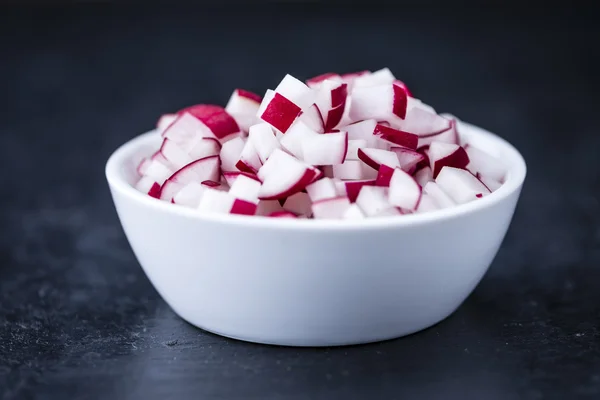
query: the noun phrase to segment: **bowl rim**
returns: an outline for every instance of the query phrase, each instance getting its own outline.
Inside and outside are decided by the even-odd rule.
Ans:
[[[136,152],[141,147],[157,139],[158,130],[152,130],[133,138],[122,145],[113,152],[106,162],[105,171],[106,178],[111,189],[133,202],[156,211],[204,222],[220,223],[239,226],[271,228],[289,230],[336,230],[347,231],[405,227],[429,224],[457,218],[491,207],[505,200],[521,188],[527,173],[526,163],[519,151],[504,139],[488,131],[474,125],[460,121],[459,129],[465,131],[465,137],[478,136],[500,148],[503,158],[508,165],[509,172],[503,185],[494,192],[478,200],[448,208],[426,212],[421,214],[410,214],[399,217],[368,218],[359,220],[327,220],[275,218],[227,214],[202,214],[191,208],[179,206],[156,199],[140,192],[126,181],[123,171],[125,164]]]

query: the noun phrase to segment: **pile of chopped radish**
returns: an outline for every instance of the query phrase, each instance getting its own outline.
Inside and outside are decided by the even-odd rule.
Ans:
[[[481,150],[461,141],[455,116],[441,114],[412,96],[406,86],[386,68],[375,72],[366,71],[342,75],[327,73],[303,82],[287,74],[274,90],[267,90],[263,97],[241,89],[235,90],[225,108],[215,105],[195,105],[161,117],[156,128],[164,138],[160,149],[140,163],[138,169],[141,178],[135,186],[140,191],[160,200],[195,209],[200,213],[224,213],[283,218],[356,219],[427,212],[469,202],[488,195],[502,185],[506,171],[502,161]]]

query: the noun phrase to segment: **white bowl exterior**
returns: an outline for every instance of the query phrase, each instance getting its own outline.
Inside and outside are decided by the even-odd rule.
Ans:
[[[159,202],[131,192],[132,188],[123,188],[107,165],[107,173],[115,205],[126,235],[139,262],[159,293],[178,315],[200,328],[226,336],[262,343],[302,346],[348,345],[394,338],[424,329],[440,321],[452,313],[475,288],[494,258],[509,226],[520,192],[525,173],[524,163],[512,167],[505,187],[513,178],[512,187],[478,201],[487,204],[462,213],[444,214],[439,218],[424,218],[420,215],[400,217],[396,219],[413,218],[414,222],[404,223],[366,221],[364,228],[353,226],[344,229],[337,220],[330,230],[319,221],[251,222],[259,217],[238,217],[228,221],[217,218],[191,217],[186,212],[169,212],[175,205],[154,206]],[[472,142],[489,151],[489,141],[493,142],[496,155],[504,156],[502,146],[507,146],[522,160],[518,152],[501,139],[467,125],[463,130]],[[134,175],[133,163],[130,159],[118,168],[125,187]]]

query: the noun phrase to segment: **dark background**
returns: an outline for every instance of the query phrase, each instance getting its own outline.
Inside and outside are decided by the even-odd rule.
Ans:
[[[600,398],[600,206],[598,101],[600,61],[597,52],[600,27],[592,7],[573,6],[560,8],[506,1],[503,6],[466,2],[432,1],[386,4],[377,1],[279,4],[268,2],[207,4],[186,2],[162,4],[131,1],[70,6],[4,6],[0,11],[0,396],[6,399],[203,398],[226,399],[546,399]],[[478,288],[453,316],[420,334],[378,344],[333,349],[295,349],[246,344],[205,333],[181,321],[160,299],[137,264],[120,227],[103,175],[104,161],[118,145],[153,126],[159,114],[200,102],[224,103],[235,86],[263,92],[289,73],[304,78],[329,70],[341,72],[387,66],[427,103],[502,135],[522,151],[530,169],[515,218],[496,260]]]

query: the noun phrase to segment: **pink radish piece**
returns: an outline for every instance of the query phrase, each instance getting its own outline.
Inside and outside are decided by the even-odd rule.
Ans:
[[[152,162],[150,159],[146,158],[143,158],[138,165],[137,170],[136,168],[137,173],[141,176],[145,175],[145,173],[148,169]]]
[[[257,113],[258,117],[280,131],[284,133],[286,132],[300,113],[302,111],[300,107],[293,102],[282,95],[271,90],[268,90],[265,95]]]
[[[377,71],[368,74],[364,74],[359,76],[354,79],[353,84],[353,88],[376,86],[380,85],[391,84],[395,82],[395,78],[391,71],[387,68],[384,68]]]
[[[390,151],[394,152],[398,158],[400,165],[402,170],[411,174],[415,171],[419,163],[425,160],[425,156],[418,152],[407,148],[401,147],[391,147]]]
[[[249,127],[259,122],[256,116],[262,100],[261,96],[251,92],[241,89],[235,89],[228,102],[225,109],[236,121],[238,125],[243,131],[248,132]]]
[[[365,87],[354,87],[351,95],[352,99],[350,111],[350,118],[355,121],[368,119],[383,120],[392,120],[398,118],[405,118],[407,111],[407,96],[405,91],[400,87],[390,83],[385,85]]]
[[[367,140],[360,139],[357,139],[353,140],[349,140],[348,143],[348,149],[346,157],[347,160],[358,160],[358,149],[368,147],[367,144]]]
[[[365,216],[359,207],[355,204],[351,204],[346,210],[343,216],[343,219],[352,220],[363,219],[366,217]]]
[[[310,216],[312,213],[311,209],[312,203],[310,198],[308,194],[303,192],[298,192],[286,198],[286,199],[283,205],[283,209],[290,212],[294,213],[295,215]]]
[[[303,143],[311,138],[319,135],[318,133],[309,127],[306,123],[299,119],[291,126],[280,141],[281,147],[294,156],[299,159],[303,159]]]
[[[342,77],[335,73],[330,73],[332,72],[328,73],[325,73],[306,80],[306,84],[309,88],[314,89],[318,89],[325,80],[333,80],[342,81]]]
[[[477,172],[476,177],[492,192],[493,192],[500,188],[502,185],[502,183],[498,181],[491,178],[485,177]]]
[[[361,121],[346,125],[340,128],[342,130],[348,132],[349,140],[367,140],[367,146],[362,147],[378,148],[387,150],[388,146],[386,142],[379,140],[379,138],[373,134],[377,123],[374,119],[369,119],[367,120]]]
[[[315,219],[342,219],[350,206],[350,201],[345,197],[337,197],[333,198],[325,199],[316,202],[312,204],[312,212]]]
[[[260,181],[256,175],[244,172],[223,172],[223,176],[227,184],[227,185],[231,187],[236,180],[240,175],[246,176],[248,178],[253,179],[259,182],[261,182]]]
[[[238,137],[224,143],[222,146],[219,154],[221,159],[223,171],[238,171],[236,165],[239,160],[245,145],[244,138]]]
[[[298,218],[294,213],[287,211],[276,211],[278,212],[274,212],[268,215],[268,217],[277,218],[294,218],[292,219]]]
[[[446,192],[444,192],[438,184],[434,182],[428,182],[423,188],[424,192],[430,196],[435,202],[440,209],[451,207],[457,204],[450,198]]]
[[[136,184],[135,187],[137,190],[150,196],[150,197],[159,198],[160,196],[160,185],[155,181],[151,178],[147,176],[143,176]]]
[[[178,112],[179,114],[188,113],[192,115],[202,122],[208,129],[211,133],[213,137],[221,141],[225,141],[230,136],[238,133],[240,129],[233,117],[226,112],[224,108],[214,105],[199,104],[184,109]]]
[[[320,111],[317,105],[313,104],[305,110],[298,116],[297,120],[302,122],[309,128],[314,131],[318,133],[325,133],[325,124]]]
[[[389,188],[389,201],[392,205],[413,211],[418,207],[422,192],[420,185],[416,182],[414,178],[404,171],[397,167],[391,177]]]
[[[471,145],[465,145],[465,150],[469,158],[469,163],[466,168],[473,173],[482,175],[487,179],[491,179],[499,182],[503,182],[506,172],[506,168],[501,160]]]
[[[266,123],[259,123],[261,124],[254,125],[249,128],[249,137],[248,141],[251,141],[262,165],[264,163],[275,149],[282,148],[274,133],[270,125]]]
[[[158,151],[151,156],[151,160],[161,164],[173,172],[177,169],[174,165],[169,162],[162,154],[159,149]]]
[[[184,206],[193,208],[197,208],[199,204],[206,187],[196,182],[190,182],[184,186],[173,196],[172,201],[173,203]]]
[[[428,182],[433,181],[433,176],[432,171],[430,167],[424,167],[416,172],[414,176],[418,184],[422,187],[424,187]]]
[[[328,178],[323,178],[311,184],[306,187],[306,190],[312,202],[314,202],[328,198],[332,198],[337,196],[336,188],[334,179]]]
[[[356,203],[364,214],[369,217],[374,216],[393,207],[388,201],[388,190],[387,188],[372,186],[364,186],[361,190],[356,200]]]
[[[162,136],[169,139],[181,147],[185,152],[189,151],[202,137],[213,137],[212,133],[205,124],[188,112],[183,113],[178,115],[175,121],[163,131]]]
[[[193,161],[193,160],[186,151],[183,150],[179,145],[169,138],[165,138],[160,148],[160,152],[165,159],[172,165],[176,168],[179,169]]]
[[[374,129],[373,134],[379,138],[395,145],[404,147],[415,150],[418,144],[418,136],[413,134],[388,127],[381,124],[377,124]]]
[[[247,201],[236,198],[227,192],[211,189],[206,189],[201,198],[197,210],[202,213],[222,213],[246,215],[254,215],[257,209],[257,205]]]
[[[163,132],[178,118],[178,114],[163,114],[159,119],[157,122],[156,128],[159,132]]]
[[[257,208],[256,215],[269,216],[273,213],[284,212],[283,208],[281,204],[278,200],[260,200]]]
[[[414,97],[409,89],[405,83],[401,81],[396,79],[397,80],[394,80],[393,84],[399,86],[404,89],[408,97]]]
[[[385,187],[389,187],[390,182],[395,169],[384,164],[383,164],[379,167],[378,174],[376,180],[376,186]]]
[[[333,173],[334,177],[339,179],[346,180],[356,180],[375,179],[377,176],[377,171],[364,163],[364,162],[356,160],[346,160],[343,164],[333,165]]]
[[[405,118],[401,120],[398,119],[391,121],[394,128],[407,132],[415,134],[422,137],[438,134],[447,130],[451,127],[451,121],[438,115],[429,107],[423,104],[419,101],[409,97]]]
[[[436,201],[430,194],[424,193],[423,192],[421,199],[417,208],[414,213],[422,213],[430,211],[433,211],[438,209],[438,205]]]
[[[367,165],[376,170],[383,164],[393,168],[400,167],[400,164],[398,158],[395,153],[390,151],[378,149],[366,148],[362,148],[357,151],[358,158],[362,161]]]
[[[340,80],[333,80],[325,79],[316,94],[316,103],[322,115],[325,125],[325,130],[327,131],[336,127],[341,120],[343,115],[347,97],[348,96],[347,85]]]
[[[255,174],[262,166],[259,156],[251,140],[247,140],[241,153],[240,152],[240,157],[235,166],[239,171]]]
[[[313,135],[303,140],[301,144],[302,148],[303,160],[308,163],[314,165],[333,165],[342,164],[345,160],[348,147],[348,136],[346,132],[338,132],[333,133]]]
[[[217,139],[211,138],[201,138],[188,152],[189,156],[194,160],[195,160],[211,156],[220,155],[221,145]]]
[[[229,190],[229,193],[236,198],[248,201],[253,203],[258,204],[258,195],[261,185],[259,181],[242,174],[238,176],[232,184]]]
[[[150,164],[149,164],[144,173],[144,176],[149,177],[160,185],[164,183],[166,179],[172,175],[174,171],[167,167],[162,163],[156,160],[151,160]]]
[[[354,203],[356,200],[361,190],[365,186],[375,186],[377,180],[356,180],[354,181],[344,181],[345,188],[345,192],[350,202]]]
[[[176,193],[183,188],[186,184],[192,182],[215,181],[219,181],[220,164],[220,160],[218,156],[212,156],[197,160],[192,162],[184,166],[177,171],[170,177],[169,177],[161,187],[160,199],[168,201],[172,200]]]
[[[465,168],[469,163],[469,158],[465,150],[459,145],[433,141],[430,146],[428,154],[434,179],[435,179],[443,167],[448,166],[456,168]]]
[[[315,92],[302,82],[291,75],[287,74],[275,89],[275,92],[288,99],[296,105],[302,110],[305,110],[315,103]]]
[[[455,168],[446,166],[442,168],[435,181],[444,192],[446,192],[451,199],[458,204],[463,204],[484,196],[490,193],[489,189],[471,173],[463,169]]]
[[[302,190],[312,182],[318,173],[312,166],[308,165],[277,148],[259,171],[259,178],[264,179],[259,194],[259,198],[265,200],[280,199],[285,198]],[[263,169],[268,172],[262,171]]]
[[[371,71],[367,70],[363,70],[363,71],[354,72],[350,73],[342,74],[341,77],[344,82],[348,84],[348,87],[349,91],[352,89],[354,82],[357,78],[362,76],[371,74]]]

